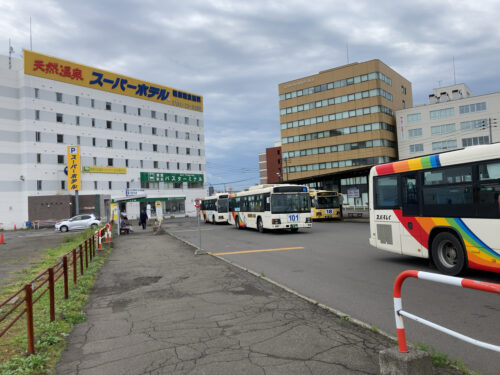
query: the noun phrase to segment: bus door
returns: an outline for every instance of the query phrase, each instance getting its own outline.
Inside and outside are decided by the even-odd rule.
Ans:
[[[421,191],[420,193],[421,180],[420,182],[421,175],[418,173],[410,173],[401,175],[402,216],[401,223],[403,227],[401,231],[401,236],[402,254],[422,257],[427,256],[427,252],[422,247],[419,243],[422,237],[422,231],[420,226],[417,222],[415,218],[421,215],[420,211]]]

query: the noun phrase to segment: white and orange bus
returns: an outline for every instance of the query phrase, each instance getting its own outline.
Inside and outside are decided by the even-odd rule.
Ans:
[[[494,272],[500,272],[500,143],[488,145],[474,146],[460,150],[375,166],[371,169],[369,190],[370,218],[370,244],[377,248],[400,254],[432,259],[437,268],[443,273],[450,275],[457,275],[467,267]]]

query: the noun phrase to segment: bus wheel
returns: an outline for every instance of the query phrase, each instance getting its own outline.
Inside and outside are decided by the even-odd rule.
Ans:
[[[299,229],[300,228],[291,228],[291,232],[293,233],[297,233]]]
[[[448,232],[440,232],[434,239],[432,243],[432,258],[439,271],[447,275],[455,276],[461,273],[465,266],[465,253],[462,245],[456,236]]]
[[[260,233],[263,233],[264,232],[264,228],[263,223],[261,218],[259,217],[257,220],[257,228]]]

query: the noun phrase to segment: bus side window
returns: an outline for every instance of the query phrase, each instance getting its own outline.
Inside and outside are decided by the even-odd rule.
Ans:
[[[270,193],[266,193],[264,194],[265,204],[265,211],[270,211]]]
[[[500,162],[492,162],[479,165],[479,217],[489,218],[490,217],[500,217]]]

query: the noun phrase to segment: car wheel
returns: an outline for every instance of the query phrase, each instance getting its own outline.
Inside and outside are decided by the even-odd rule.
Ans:
[[[60,229],[61,232],[66,232],[68,231],[68,227],[64,225],[65,226],[61,226]]]
[[[448,232],[441,232],[436,236],[432,242],[432,258],[434,263],[440,272],[445,273],[443,274],[454,276],[459,274],[464,270],[466,262],[465,252],[461,243],[456,236]]]
[[[264,233],[264,228],[263,223],[261,218],[259,217],[257,221],[257,228],[260,233]]]

